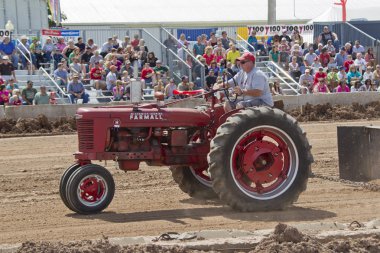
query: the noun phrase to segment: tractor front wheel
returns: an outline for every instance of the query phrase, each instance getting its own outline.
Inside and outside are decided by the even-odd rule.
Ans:
[[[115,186],[113,178],[110,172],[102,166],[94,164],[88,164],[78,168],[69,178],[66,187],[66,197],[69,208],[74,211],[81,214],[92,214],[100,212],[106,208],[111,202],[113,198],[115,190]]]
[[[285,208],[297,200],[301,192],[305,190],[312,161],[313,161],[306,135],[298,125],[295,119],[280,110],[266,107],[255,107],[243,110],[229,117],[226,122],[219,127],[216,135],[211,144],[211,150],[208,156],[209,168],[214,190],[218,195],[220,199],[233,208],[242,211],[254,211],[277,210]]]
[[[72,165],[67,169],[66,170],[61,177],[60,181],[59,190],[60,196],[63,202],[67,207],[73,211],[67,201],[66,196],[66,186],[68,181],[70,177],[80,166],[80,164],[76,163]]]

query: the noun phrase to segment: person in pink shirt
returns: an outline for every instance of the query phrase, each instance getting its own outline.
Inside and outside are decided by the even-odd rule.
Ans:
[[[7,87],[3,84],[1,85],[0,86],[0,105],[7,105],[9,101],[9,93],[5,88]]]
[[[318,79],[318,83],[319,84],[315,85],[313,92],[316,93],[330,93],[330,92],[327,86],[324,78],[320,78]]]
[[[346,80],[340,80],[336,89],[336,92],[350,92],[350,88],[347,85],[345,81]]]

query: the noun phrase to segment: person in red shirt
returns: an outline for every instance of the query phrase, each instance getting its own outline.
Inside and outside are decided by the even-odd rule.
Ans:
[[[131,42],[131,45],[134,50],[137,51],[139,50],[139,42],[140,44],[139,36],[140,35],[136,34],[135,33],[134,38]]]
[[[348,59],[344,62],[345,72],[348,73],[350,66],[354,64],[354,62],[352,58],[352,55],[348,55],[347,58]]]
[[[323,48],[319,57],[320,58],[320,62],[323,67],[327,67],[327,66],[330,61],[330,57],[331,57],[328,51],[327,52],[327,48]]]
[[[101,95],[101,90],[107,89],[106,88],[106,83],[103,79],[103,74],[104,76],[105,72],[101,66],[99,62],[95,62],[95,66],[90,71],[90,80],[92,80],[95,87],[96,88],[97,96]]]
[[[327,78],[327,74],[323,71],[323,67],[320,67],[318,72],[315,74],[314,79],[314,87],[317,83],[318,85],[319,79],[323,78],[321,79],[325,79]]]
[[[213,53],[213,48],[211,46],[207,46],[205,49],[205,55],[204,53],[203,57],[206,61],[206,63],[209,67],[211,63],[214,60],[215,56]]]
[[[153,81],[154,70],[150,67],[149,63],[145,63],[144,67],[141,72],[141,79],[143,82],[143,87],[145,87],[147,85],[151,85]]]

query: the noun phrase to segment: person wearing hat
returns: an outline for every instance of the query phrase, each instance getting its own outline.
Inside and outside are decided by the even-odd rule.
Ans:
[[[49,101],[50,97],[47,93],[46,91],[46,87],[45,85],[41,85],[40,88],[40,92],[37,92],[37,93],[34,98],[33,103],[35,105],[49,104]]]
[[[227,85],[234,88],[234,93],[240,96],[238,100],[234,103],[225,102],[225,112],[229,111],[235,108],[239,108],[255,106],[263,106],[263,105],[271,107],[274,105],[270,88],[267,76],[260,70],[255,66],[255,56],[251,53],[247,52],[240,56],[238,59],[241,70],[232,78],[227,81]]]
[[[73,80],[68,84],[68,92],[72,103],[74,104],[76,99],[81,99],[84,101],[81,103],[88,103],[89,99],[89,96],[86,92],[85,94],[85,89],[83,83],[79,80],[79,76],[78,74],[74,74],[73,76]]]
[[[53,75],[59,86],[61,86],[61,88],[66,88],[68,81],[68,72],[64,67],[64,65],[61,61],[59,64],[58,62],[58,67],[53,73]]]
[[[312,90],[314,78],[313,77],[311,74],[311,72],[310,68],[306,68],[305,71],[305,73],[300,76],[299,80],[299,84],[302,88],[302,94],[306,94]]]
[[[27,86],[26,88],[22,90],[22,94],[23,104],[26,105],[33,105],[33,101],[35,97],[36,93],[37,95],[37,91],[34,87],[33,89],[33,82],[30,80],[27,81]]]
[[[5,36],[3,40],[0,44],[0,57],[1,55],[6,56],[10,57],[9,58],[12,62],[14,68],[17,69],[18,67],[18,63],[19,59],[15,45],[12,41],[11,41],[9,36]]]
[[[2,76],[2,79],[6,81],[10,79],[11,75],[16,81],[15,71],[14,71],[15,69],[11,62],[10,63],[9,56],[6,55],[2,57],[2,61],[0,61],[0,76]]]
[[[156,66],[153,69],[155,73],[159,73],[163,76],[167,76],[169,71],[169,68],[165,66],[163,66],[161,60],[157,60],[156,62]]]
[[[31,58],[33,59],[29,59],[30,45],[28,41],[28,37],[24,35],[20,37],[21,44],[17,45],[18,50],[22,52],[23,54],[20,55],[23,68],[23,69],[27,69],[27,67],[30,63],[28,62],[30,61],[34,62],[33,58],[33,54],[31,54]]]
[[[52,41],[51,37],[47,37],[45,42],[43,46],[42,47],[43,59],[44,57],[45,62],[50,62],[52,53],[55,47]]]

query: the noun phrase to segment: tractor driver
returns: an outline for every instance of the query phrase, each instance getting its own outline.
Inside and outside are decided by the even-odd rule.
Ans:
[[[255,57],[252,53],[246,52],[241,57],[237,58],[238,63],[241,69],[234,77],[228,80],[227,85],[229,87],[233,87],[233,92],[240,96],[234,103],[227,101],[224,106],[226,112],[233,110],[231,109],[258,106],[266,106],[273,107],[274,104],[268,81],[268,79],[264,73],[255,66]]]

